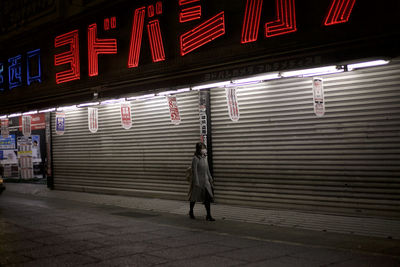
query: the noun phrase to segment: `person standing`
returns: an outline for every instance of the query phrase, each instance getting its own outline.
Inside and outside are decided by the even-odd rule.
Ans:
[[[195,219],[193,209],[196,202],[202,202],[205,206],[207,212],[206,221],[216,221],[211,215],[210,204],[213,200],[213,179],[210,172],[207,159],[207,147],[202,143],[200,142],[196,144],[196,150],[192,160],[192,178],[190,182],[190,189],[189,194],[190,208],[189,215],[191,219]]]

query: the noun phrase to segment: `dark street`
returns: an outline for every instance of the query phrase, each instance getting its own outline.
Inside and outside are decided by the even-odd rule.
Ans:
[[[131,209],[109,205],[104,205],[83,201],[31,195],[6,190],[0,197],[0,266],[180,266],[400,266],[400,259],[398,253],[400,249],[400,241],[391,239],[314,231],[222,220],[216,214],[217,222],[206,222],[201,214],[194,220],[190,220],[187,216],[144,210]],[[86,193],[75,193],[85,198]],[[58,191],[53,192],[53,197]],[[200,210],[204,207],[196,207]]]

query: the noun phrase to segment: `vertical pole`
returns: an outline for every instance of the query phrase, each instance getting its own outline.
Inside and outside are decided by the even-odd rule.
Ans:
[[[46,126],[46,148],[47,160],[46,165],[47,169],[46,173],[47,177],[47,187],[51,189],[54,189],[53,165],[53,162],[52,157],[53,159],[52,150],[52,129],[51,116],[51,112],[47,112],[45,116]]]
[[[200,127],[200,138],[201,142],[205,143],[207,147],[208,162],[211,174],[213,176],[213,159],[212,146],[211,123],[211,109],[210,94],[210,90],[209,89],[205,90],[199,90],[199,105]]]

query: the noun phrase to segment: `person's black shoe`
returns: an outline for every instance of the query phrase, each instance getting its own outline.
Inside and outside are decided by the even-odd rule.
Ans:
[[[191,211],[190,210],[189,215],[191,219],[195,219],[194,213]]]
[[[209,216],[207,216],[206,219],[208,221],[215,221],[215,219],[213,217]]]

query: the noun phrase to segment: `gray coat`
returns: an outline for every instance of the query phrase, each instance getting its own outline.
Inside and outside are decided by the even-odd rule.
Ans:
[[[213,183],[213,179],[210,173],[207,158],[203,157],[194,156],[192,160],[192,178],[190,182],[189,201],[204,202],[205,200],[205,196],[206,190],[213,199],[213,192],[212,187]]]

